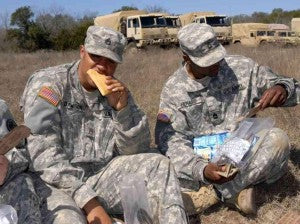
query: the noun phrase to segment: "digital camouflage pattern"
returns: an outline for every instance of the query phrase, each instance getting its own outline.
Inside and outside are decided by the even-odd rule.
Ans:
[[[123,34],[121,33],[106,27],[96,26],[90,26],[87,31],[87,35],[85,41],[85,45],[84,43],[85,48],[89,53],[102,56],[109,58],[118,63],[122,63],[122,55],[125,47],[127,43],[127,41]]]
[[[75,63],[63,65],[42,70],[31,76],[26,86],[21,102],[21,106],[24,112],[26,126],[31,128],[33,135],[28,138],[28,145],[31,161],[30,170],[36,173],[47,184],[37,190],[45,202],[42,212],[46,208],[48,212],[45,216],[54,223],[60,223],[77,213],[71,220],[77,219],[73,223],[84,223],[82,216],[78,211],[78,207],[82,208],[88,201],[97,196],[102,206],[112,213],[121,212],[118,184],[124,175],[130,173],[144,174],[151,207],[161,223],[186,223],[180,189],[170,162],[160,155],[154,154],[146,154],[132,155],[138,153],[149,152],[150,134],[147,119],[143,112],[135,104],[132,98],[129,94],[128,105],[120,111],[113,110],[109,105],[106,98],[97,91],[93,92],[87,92],[80,85],[77,72],[79,62]],[[48,86],[54,93],[60,96],[60,103],[55,106],[37,95],[42,86]],[[49,194],[52,190],[62,192],[58,194]]]
[[[0,204],[8,204],[12,206],[16,209],[18,217],[18,223],[33,224],[41,222],[41,217],[39,207],[39,199],[35,191],[31,177],[23,172],[28,168],[28,162],[29,156],[26,147],[25,141],[22,141],[17,147],[12,149],[5,155],[9,161],[9,165],[7,174],[3,184],[0,188]],[[17,126],[17,125],[5,101],[0,98],[0,139],[2,138],[14,128]]]
[[[169,157],[174,165],[178,176],[188,187],[197,189],[198,185],[198,181],[207,182],[203,177],[203,170],[207,162],[193,152],[193,138],[203,135],[214,134],[234,130],[236,126],[236,120],[247,113],[259,100],[265,90],[274,85],[279,84],[284,85],[288,94],[288,98],[283,106],[292,106],[298,104],[300,94],[299,83],[295,80],[291,78],[286,78],[274,73],[267,67],[259,65],[252,60],[243,56],[231,55],[220,61],[220,69],[218,75],[214,77],[206,77],[199,80],[192,79],[187,73],[185,66],[178,69],[168,80],[165,85],[161,94],[160,109],[160,113],[165,113],[169,114],[170,122],[165,122],[157,121],[156,130],[156,140],[161,151]],[[278,167],[287,160],[288,149],[277,160],[275,156],[276,150],[273,151],[274,155],[264,154],[264,150],[262,146],[258,151],[259,155],[254,159],[256,164],[260,164],[258,169],[252,171],[251,176],[258,177],[244,182],[251,183],[265,180],[269,177],[261,177],[265,169],[272,171]],[[286,139],[285,134],[279,132],[278,135]],[[242,178],[247,178],[247,174],[242,174]],[[286,142],[279,148],[286,147]],[[232,193],[227,192],[224,196],[228,196]],[[278,141],[275,137],[272,142]],[[268,174],[272,177],[272,172]],[[271,138],[269,135],[266,139]]]

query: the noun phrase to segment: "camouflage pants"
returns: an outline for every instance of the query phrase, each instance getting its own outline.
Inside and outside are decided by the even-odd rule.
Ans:
[[[16,209],[18,217],[18,223],[23,224],[37,224],[41,223],[40,205],[40,201],[34,189],[33,183],[31,177],[24,173],[22,173],[15,177],[11,180],[0,187],[0,204],[8,204],[12,206]]]
[[[159,154],[153,153],[141,154],[125,156],[119,156],[113,159],[106,167],[96,174],[88,174],[89,178],[86,179],[86,183],[98,193],[98,199],[100,203],[109,214],[122,214],[123,210],[121,204],[121,200],[119,186],[124,177],[129,174],[136,174],[144,178],[146,185],[148,201],[154,216],[161,224],[168,223],[178,223],[182,224],[187,223],[178,181],[176,177],[174,169],[169,160],[165,157]],[[45,200],[43,206],[42,213],[44,218],[43,223],[86,223],[86,219],[71,197],[61,191],[45,185],[39,188],[41,195]]]
[[[265,135],[258,149],[251,159],[246,156],[245,160],[249,160],[250,162],[233,180],[227,183],[220,185],[215,185],[216,189],[220,192],[225,199],[231,198],[248,186],[253,185],[264,182],[268,183],[272,183],[278,180],[286,172],[287,168],[289,154],[290,150],[290,146],[288,136],[282,130],[277,128],[273,128]]]

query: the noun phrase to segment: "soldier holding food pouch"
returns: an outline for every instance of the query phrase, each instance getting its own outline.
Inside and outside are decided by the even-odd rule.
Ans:
[[[198,213],[221,200],[235,205],[245,213],[250,214],[256,213],[254,186],[261,182],[273,183],[285,173],[290,149],[290,145],[287,135],[282,130],[273,127],[272,121],[268,121],[265,126],[260,125],[263,120],[251,120],[243,118],[254,116],[257,111],[273,106],[293,106],[299,103],[300,90],[298,81],[274,73],[270,68],[259,65],[251,59],[238,55],[227,55],[225,48],[217,41],[215,33],[209,25],[192,23],[182,28],[177,35],[183,55],[184,63],[167,81],[162,91],[156,127],[156,141],[161,152],[167,156],[172,161],[181,184],[187,191],[184,201],[188,201],[192,196],[193,206],[185,205],[194,210],[187,213]],[[199,190],[199,183],[209,185],[209,187],[202,186]],[[221,151],[215,150],[218,146]]]

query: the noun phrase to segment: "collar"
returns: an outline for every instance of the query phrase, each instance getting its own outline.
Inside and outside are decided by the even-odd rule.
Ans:
[[[194,92],[205,89],[208,87],[209,83],[210,83],[211,77],[207,77],[200,79],[194,79],[188,74],[185,64],[184,66],[180,68],[178,74],[180,78],[180,79],[184,85],[187,92]]]

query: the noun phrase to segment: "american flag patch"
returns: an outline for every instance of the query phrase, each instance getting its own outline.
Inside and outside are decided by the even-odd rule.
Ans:
[[[171,121],[171,115],[169,113],[162,111],[160,111],[157,116],[157,120],[165,123],[170,123]]]
[[[61,99],[60,100],[60,95],[55,92],[55,91],[48,87],[45,86],[41,88],[38,94],[38,96],[44,99],[50,103],[51,104],[55,106],[57,106]]]

